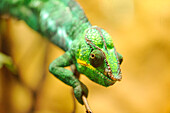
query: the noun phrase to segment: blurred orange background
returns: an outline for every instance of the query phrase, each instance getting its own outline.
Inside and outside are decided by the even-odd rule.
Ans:
[[[106,88],[91,81],[85,76],[81,75],[80,79],[89,89],[89,93],[88,100],[91,108],[94,113],[170,113],[170,0],[99,0],[91,0],[87,1],[81,0],[77,0],[83,8],[88,18],[92,25],[96,25],[106,30],[112,37],[118,52],[122,54],[124,58],[124,60],[121,66],[123,78],[121,82],[118,82],[114,85]],[[7,35],[10,41],[10,53],[19,70],[20,76],[22,82],[18,82],[17,80],[10,76],[3,74],[2,69],[0,73],[0,113],[26,113],[30,112],[37,113],[71,113],[73,109],[72,88],[66,85],[53,76],[48,71],[48,65],[56,58],[64,53],[61,49],[48,42],[45,38],[41,38],[41,35],[29,28],[23,21],[19,21],[15,19],[10,19],[8,22]],[[77,106],[76,113],[85,113],[85,107],[76,102]]]

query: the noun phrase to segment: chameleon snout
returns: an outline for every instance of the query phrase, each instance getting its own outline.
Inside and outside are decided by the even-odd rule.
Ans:
[[[114,81],[121,81],[122,77],[122,74],[120,73],[119,72],[118,76],[114,76],[111,71],[112,70],[107,70],[109,69],[105,68],[104,73],[104,75],[108,77]]]

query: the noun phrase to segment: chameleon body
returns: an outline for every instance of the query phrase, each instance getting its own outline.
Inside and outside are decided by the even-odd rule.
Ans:
[[[121,81],[121,72],[120,65],[122,61],[122,57],[116,50],[111,37],[105,30],[96,26],[92,26],[88,20],[79,4],[73,0],[1,0],[0,7],[0,15],[4,14],[8,14],[19,19],[23,20],[33,29],[49,39],[53,43],[61,48],[66,52],[61,56],[56,59],[51,63],[49,67],[49,71],[56,77],[68,85],[73,86],[75,96],[80,103],[84,104],[82,100],[82,95],[88,96],[88,88],[75,76],[73,72],[64,68],[65,67],[74,64],[78,72],[83,74],[93,81],[101,85],[106,87],[112,85],[117,81]]]

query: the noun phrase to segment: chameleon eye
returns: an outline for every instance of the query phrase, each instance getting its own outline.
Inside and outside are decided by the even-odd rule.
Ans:
[[[102,65],[104,60],[104,56],[102,52],[100,50],[96,49],[97,50],[93,50],[90,55],[89,60],[91,65],[95,67],[98,67]]]

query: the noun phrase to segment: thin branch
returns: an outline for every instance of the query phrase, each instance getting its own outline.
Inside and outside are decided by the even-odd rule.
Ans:
[[[39,94],[43,87],[44,82],[46,77],[46,71],[47,59],[48,47],[49,43],[47,41],[46,45],[43,56],[44,56],[44,58],[43,62],[44,62],[42,70],[43,70],[43,73],[41,79],[38,84],[36,88],[36,90],[32,91],[33,96],[33,100],[31,108],[30,107],[29,113],[31,113],[36,112],[36,108],[38,104],[38,98]]]
[[[83,95],[82,98],[86,109],[86,113],[92,113],[92,110],[91,110],[86,97]]]

